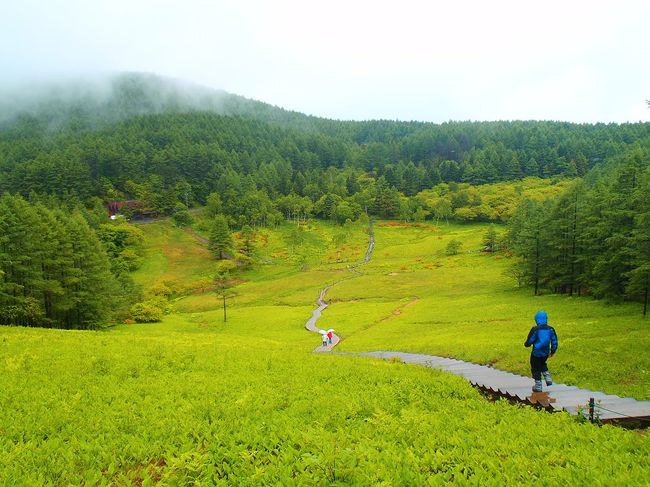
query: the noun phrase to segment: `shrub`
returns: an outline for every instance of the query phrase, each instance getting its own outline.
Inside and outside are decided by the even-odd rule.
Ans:
[[[166,309],[166,302],[165,298],[156,297],[136,304],[131,308],[132,319],[139,323],[148,323],[161,321]]]
[[[459,253],[462,247],[462,242],[456,239],[451,239],[453,240],[450,240],[446,247],[445,254],[449,256],[456,255]]]
[[[142,259],[134,249],[130,248],[126,248],[119,253],[118,259],[125,264],[129,272],[132,272],[138,269],[141,265]]]
[[[248,256],[248,255],[243,254],[240,254],[236,255],[236,266],[245,269],[251,268],[254,263],[255,262],[253,258]]]
[[[148,290],[148,294],[152,296],[158,296],[168,298],[173,294],[173,292],[166,282],[155,282]]]
[[[185,227],[190,225],[193,223],[193,219],[188,211],[186,206],[181,203],[176,205],[174,213],[172,217],[176,226],[181,227]]]

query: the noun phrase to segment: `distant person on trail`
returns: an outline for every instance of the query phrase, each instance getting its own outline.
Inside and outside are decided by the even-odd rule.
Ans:
[[[548,325],[548,317],[545,311],[541,310],[536,313],[535,318],[536,326],[532,327],[524,344],[525,347],[533,346],[530,359],[531,369],[532,375],[535,383],[532,389],[533,392],[542,392],[542,374],[548,387],[553,384],[553,382],[546,363],[548,358],[553,356],[557,350],[558,346],[558,339],[555,330]]]
[[[322,336],[322,346],[325,347],[328,345],[328,339],[327,334],[323,333]]]
[[[331,345],[332,343],[333,337],[333,333],[332,331],[328,331],[327,334],[328,344]]]

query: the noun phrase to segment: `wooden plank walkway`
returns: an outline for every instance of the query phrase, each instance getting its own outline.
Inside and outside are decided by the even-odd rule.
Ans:
[[[306,322],[305,327],[308,330],[320,334],[321,329],[316,325],[316,321],[320,318],[322,311],[329,305],[324,300],[326,294],[331,286],[328,286],[322,290],[317,301],[318,307],[314,311],[311,318]],[[332,343],[333,344],[325,346],[321,345],[314,350],[314,352],[329,352],[339,343],[340,339],[339,335],[333,334]]]
[[[650,401],[643,401],[606,394],[563,384],[544,386],[544,392],[532,392],[533,379],[485,366],[439,356],[401,352],[379,351],[363,353],[351,353],[355,355],[387,359],[398,357],[404,362],[418,364],[463,376],[474,386],[490,394],[505,398],[511,401],[532,405],[552,412],[566,411],[573,415],[586,414],[591,397],[595,400],[594,414],[601,422],[644,421],[650,420]],[[317,301],[317,307],[305,325],[307,330],[317,333],[321,331],[316,322],[328,305],[325,301],[326,294],[331,287],[343,281],[340,280],[322,290]],[[353,273],[362,275],[356,268],[370,262],[375,242],[371,226],[370,231],[369,245],[363,261],[347,269]],[[331,345],[317,347],[314,352],[331,352],[340,341],[340,337],[335,334]]]
[[[464,377],[474,386],[484,391],[510,400],[540,407],[550,411],[566,411],[574,415],[587,412],[590,398],[595,398],[595,415],[602,423],[641,420],[650,420],[650,401],[641,401],[584,389],[563,384],[544,385],[544,392],[532,392],[533,379],[485,366],[438,356],[402,352],[379,351],[356,354],[364,356],[390,360],[398,356],[403,362],[417,364],[449,372]]]
[[[345,280],[346,279],[341,279],[323,289],[320,294],[317,303],[318,307],[314,311],[311,318],[306,322],[305,327],[308,330],[319,334],[322,330],[315,324],[321,316],[322,311],[326,309],[328,305],[324,299],[329,289],[333,286]],[[363,260],[353,265],[348,267],[349,271],[357,275],[364,275],[356,269],[357,268],[368,263],[371,259],[375,243],[372,220],[369,224],[369,243]],[[340,341],[340,337],[334,333],[332,339],[332,343],[326,346],[321,345],[314,350],[314,352],[330,352]]]

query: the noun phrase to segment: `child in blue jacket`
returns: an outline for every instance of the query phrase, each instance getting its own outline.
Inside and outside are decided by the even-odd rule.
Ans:
[[[535,318],[536,325],[530,331],[524,346],[526,347],[533,346],[530,359],[532,375],[535,382],[533,388],[533,392],[542,392],[542,374],[548,387],[554,383],[553,382],[546,363],[547,359],[553,356],[557,350],[558,346],[558,341],[556,333],[554,329],[548,325],[548,317],[546,312],[542,310],[536,313]]]

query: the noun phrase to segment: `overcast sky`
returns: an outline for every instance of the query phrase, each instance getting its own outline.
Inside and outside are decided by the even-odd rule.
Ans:
[[[538,119],[595,122],[649,121],[650,111],[644,101],[650,97],[650,0],[574,1],[431,0],[427,1],[283,0],[254,1],[249,0],[0,0],[0,76],[9,83],[29,77],[118,71],[145,71],[185,79],[308,114],[341,119],[459,120]]]

